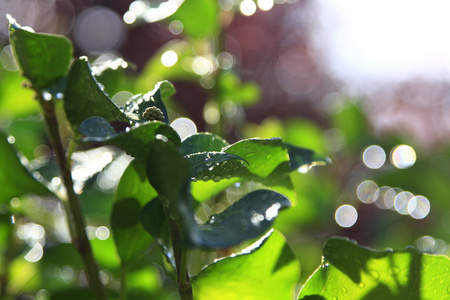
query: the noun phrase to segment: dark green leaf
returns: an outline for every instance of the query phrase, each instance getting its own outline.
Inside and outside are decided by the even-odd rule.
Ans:
[[[10,41],[24,76],[30,80],[35,90],[40,91],[49,88],[60,80],[66,73],[72,57],[72,46],[69,40],[62,36],[36,33],[24,29],[11,18],[9,27],[10,35]]]
[[[140,94],[136,95],[129,100],[126,104],[125,109],[125,114],[133,121],[137,123],[142,123],[149,122],[143,116],[144,111],[148,108],[154,106],[160,109],[164,115],[164,121],[167,125],[169,122],[167,110],[162,100],[166,99],[174,94],[175,90],[173,86],[170,82],[166,81],[158,82],[153,90],[145,94]]]
[[[8,141],[8,138],[0,131],[0,176],[0,203],[6,203],[14,197],[18,197],[25,194],[32,193],[42,195],[53,195],[43,183],[37,181],[22,164],[12,146]]]
[[[290,207],[290,201],[284,196],[274,191],[268,190],[257,190],[247,194],[220,214],[211,216],[210,220],[206,224],[196,225],[191,228],[187,228],[186,233],[190,238],[190,242],[197,246],[216,249],[223,248],[227,248],[241,243],[245,241],[259,237],[270,229],[272,224],[278,215],[279,210]]]
[[[175,259],[172,246],[168,224],[165,213],[164,208],[159,198],[155,198],[143,207],[141,215],[141,222],[143,226],[152,236],[157,242],[161,248],[168,261],[176,271]]]
[[[84,142],[101,142],[115,145],[126,151],[130,155],[142,162],[146,161],[150,148],[150,144],[157,139],[169,140],[176,145],[180,145],[180,138],[174,129],[164,123],[155,121],[146,123],[138,127],[134,127],[128,131],[116,133],[110,124],[104,119],[100,117],[91,117],[83,122],[80,127],[80,131],[86,136],[79,141]]]
[[[360,247],[354,243],[344,239],[332,238],[325,244],[323,263],[307,282],[300,293],[300,299],[330,299],[334,298],[351,300],[362,299],[383,299],[387,300],[402,299],[443,299],[450,296],[450,258],[443,256],[436,256],[420,253],[412,249],[408,249],[400,251],[393,251],[379,252]]]
[[[194,38],[212,37],[216,35],[219,29],[219,20],[218,16],[219,10],[219,4],[217,1],[203,0],[197,0],[193,1],[187,0],[178,8],[177,12],[170,17],[171,20],[180,20],[183,24],[183,32],[188,36]]]
[[[141,208],[152,199],[156,196],[156,192],[148,182],[144,166],[137,161],[133,161],[127,168],[122,176],[116,191],[115,200],[113,207],[111,219],[111,226],[119,256],[124,263],[128,262],[139,257],[149,245],[152,240],[149,234],[145,231],[140,222]]]
[[[73,62],[68,76],[66,89],[65,91],[64,106],[68,120],[71,124],[74,131],[77,131],[81,123],[88,118],[96,116],[101,117],[108,121],[116,121],[129,122],[129,120],[117,106],[109,98],[93,75],[86,57],[82,57]]]
[[[210,133],[198,133],[190,136],[183,140],[181,146],[182,151],[184,155],[187,155],[201,152],[214,151],[219,152],[225,147],[229,145],[225,140],[218,136],[214,134]]]
[[[251,252],[249,250],[243,254],[223,259],[209,266],[196,276],[192,283],[193,285],[194,299],[199,300],[221,299],[232,300],[236,300],[247,299],[251,300],[272,299],[293,299],[297,282],[300,272],[300,266],[292,251],[282,235],[278,231],[273,231],[269,237],[265,236],[263,241],[260,240],[263,244]]]
[[[149,145],[149,149],[147,163],[147,173],[149,181],[158,193],[158,195],[164,206],[168,206],[176,210],[179,203],[186,192],[190,179],[190,167],[188,161],[184,159],[182,155],[176,147],[170,141],[156,140]]]
[[[326,165],[331,163],[331,160],[327,157],[312,150],[294,146],[286,143],[285,145],[289,155],[290,161],[290,170],[292,171],[297,169],[303,166],[307,166],[308,168],[319,165]]]
[[[189,163],[191,167],[191,177],[195,177],[209,170],[216,169],[216,173],[220,174],[221,166],[225,165],[224,162],[235,159],[240,160],[244,160],[237,155],[221,152],[204,152],[200,153],[191,154],[184,157]],[[213,178],[209,178],[203,177],[202,180],[207,181],[211,179],[217,182],[223,179],[220,175]],[[231,174],[227,174],[225,175],[230,177],[226,179],[231,179]],[[227,169],[224,169],[223,172],[225,173]]]

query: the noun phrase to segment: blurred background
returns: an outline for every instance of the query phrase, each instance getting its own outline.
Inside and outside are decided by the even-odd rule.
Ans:
[[[329,156],[333,162],[331,166],[300,170],[292,174],[298,197],[297,206],[282,213],[275,226],[283,232],[302,265],[301,284],[320,265],[322,244],[331,236],[346,236],[363,245],[378,249],[402,249],[411,244],[420,251],[448,255],[450,251],[450,117],[450,44],[447,40],[450,4],[443,0],[422,1],[328,0],[201,0],[182,4],[181,0],[158,1],[42,0],[0,0],[0,128],[10,135],[9,141],[20,151],[21,159],[36,176],[44,176],[57,190],[61,184],[38,109],[29,90],[21,88],[22,78],[12,57],[5,14],[11,14],[20,25],[32,27],[35,31],[66,35],[74,44],[75,56],[87,55],[93,64],[118,59],[128,61],[128,67],[113,74],[106,73],[98,78],[114,101],[121,105],[134,94],[152,90],[156,82],[166,79],[174,83],[177,93],[168,103],[172,118],[185,117],[194,121],[198,131],[213,131],[231,142],[250,137],[280,137],[292,144],[313,149]],[[80,299],[85,291],[77,287],[86,285],[79,258],[70,244],[63,217],[64,210],[52,199],[24,197],[14,199],[0,208],[0,214],[10,210],[15,211],[14,252],[0,246],[13,271],[8,288],[11,294],[21,295],[18,299],[57,299],[62,296]],[[73,174],[89,225],[87,229],[100,263],[104,282],[112,288],[117,287],[118,262],[108,225],[114,191],[122,173],[131,159],[115,147],[103,147],[94,149],[79,149],[74,156]],[[131,292],[176,299],[171,290],[174,284],[157,249],[153,247],[139,265],[131,271]],[[214,260],[216,253],[193,254],[191,265],[193,273],[198,272],[206,261]],[[223,210],[224,206],[214,199],[199,206],[199,217]],[[68,138],[71,133],[62,128]]]

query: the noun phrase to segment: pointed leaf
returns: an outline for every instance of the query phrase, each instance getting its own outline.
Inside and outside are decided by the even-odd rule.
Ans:
[[[150,244],[152,240],[151,236],[146,232],[139,221],[142,207],[156,196],[156,192],[148,182],[144,166],[137,161],[133,161],[127,168],[122,176],[116,191],[111,218],[111,223],[112,231],[118,254],[122,262],[127,263],[139,257]]]
[[[331,164],[331,159],[324,155],[318,153],[312,150],[291,145],[286,143],[285,145],[287,150],[289,154],[290,162],[290,170],[293,171],[303,166],[307,166],[308,168],[320,165],[324,165]]]
[[[155,88],[151,91],[145,94],[140,94],[136,95],[129,100],[126,104],[125,109],[125,113],[129,119],[137,123],[144,123],[149,121],[143,117],[145,110],[150,107],[154,106],[160,109],[164,115],[164,123],[168,124],[169,122],[167,110],[163,102],[163,99],[166,99],[174,94],[175,90],[173,86],[169,81],[163,81],[156,84]]]
[[[6,203],[14,197],[18,197],[25,194],[30,193],[49,196],[53,195],[44,184],[41,183],[36,180],[21,163],[15,151],[5,135],[0,130],[0,192],[0,203]]]
[[[180,138],[174,129],[164,123],[155,121],[146,123],[138,127],[134,127],[130,130],[125,132],[116,133],[111,125],[104,119],[100,117],[92,117],[85,120],[80,126],[80,132],[86,136],[79,141],[84,142],[99,142],[116,145],[141,162],[145,162],[147,158],[151,142],[157,139],[167,139],[177,145],[180,145]]]
[[[98,116],[103,118],[108,121],[114,121],[116,120],[128,123],[129,120],[115,104],[109,98],[93,75],[86,57],[81,57],[73,62],[67,78],[67,84],[65,92],[64,105],[67,117],[75,132],[84,120],[90,117]]]
[[[251,252],[220,260],[210,265],[194,278],[193,283],[194,300],[208,300],[212,299],[221,300],[237,300],[246,299],[250,300],[273,299],[293,299],[296,285],[300,272],[300,266],[294,254],[282,235],[279,232],[275,231],[268,236],[264,236],[259,242],[263,244]]]
[[[10,30],[10,41],[17,59],[19,63],[24,76],[30,80],[34,89],[40,91],[50,87],[58,82],[66,73],[72,57],[72,46],[69,40],[63,36],[37,33],[32,32],[23,28],[10,17],[9,32]]]
[[[186,235],[189,235],[192,243],[196,246],[215,249],[226,248],[239,244],[245,241],[259,237],[270,229],[280,210],[285,208],[290,207],[290,201],[284,196],[274,191],[268,190],[257,190],[249,193],[219,214],[211,216],[210,220],[205,224],[195,225],[191,228],[187,228]]]
[[[225,140],[218,136],[214,134],[205,132],[207,133],[200,133],[194,134],[188,137],[182,142],[181,147],[184,155],[194,154],[195,153],[212,151],[219,152],[225,147],[229,145]]]
[[[447,299],[450,295],[450,258],[443,256],[437,256],[420,253],[412,249],[384,252],[374,251],[361,247],[350,241],[338,238],[332,238],[325,244],[323,263],[309,279],[301,291],[299,299],[329,299],[333,297],[352,300],[363,299]]]

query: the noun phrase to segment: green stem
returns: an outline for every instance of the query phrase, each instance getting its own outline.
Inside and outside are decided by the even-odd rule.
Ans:
[[[127,298],[126,278],[127,274],[128,266],[126,263],[122,263],[121,265],[120,274],[120,283],[121,285],[119,295],[119,300],[126,300]]]
[[[187,269],[187,253],[188,249],[182,245],[181,238],[181,234],[177,225],[175,221],[171,218],[167,208],[164,208],[166,217],[169,227],[174,255],[177,272],[178,284],[178,289],[181,299],[182,300],[193,300],[192,287],[190,283],[189,276]]]
[[[70,165],[70,156],[66,157],[59,130],[59,126],[53,101],[46,101],[38,91],[38,99],[41,105],[49,136],[50,141],[55,155],[63,183],[66,189],[67,202],[69,210],[70,219],[69,228],[73,224],[72,237],[72,242],[79,252],[85,266],[88,280],[95,297],[98,300],[107,300],[108,298],[106,291],[100,279],[98,266],[94,258],[91,246],[85,230],[86,226],[80,203],[78,197],[73,188],[73,180]],[[73,146],[68,151],[73,152]]]

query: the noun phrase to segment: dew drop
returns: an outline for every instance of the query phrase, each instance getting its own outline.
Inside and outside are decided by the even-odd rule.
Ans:
[[[394,266],[392,272],[392,274],[398,274],[402,271],[401,270],[398,266]]]
[[[334,300],[338,300],[338,297],[337,296],[333,296],[332,300],[333,299]]]
[[[207,176],[205,176],[201,179],[204,181],[208,181],[210,178]]]
[[[161,134],[158,134],[154,137],[158,140],[160,140],[166,143],[167,141],[168,143],[168,138],[165,136]]]
[[[221,176],[215,176],[213,179],[214,182],[218,182],[222,179]]]
[[[378,272],[374,270],[370,270],[369,273],[372,277],[374,280],[378,280],[380,277],[380,276],[379,272]]]
[[[342,287],[342,291],[343,293],[347,293],[347,289],[344,287]]]
[[[364,288],[365,286],[366,285],[362,282],[361,281],[358,285],[359,288]]]

